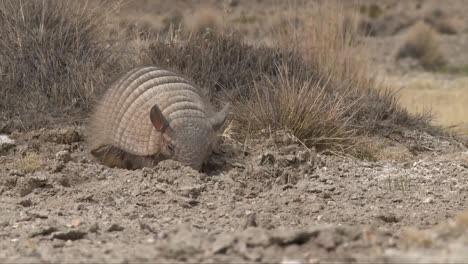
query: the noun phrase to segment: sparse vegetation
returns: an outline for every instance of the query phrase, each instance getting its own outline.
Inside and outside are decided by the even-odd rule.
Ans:
[[[468,211],[456,216],[468,203],[468,136],[467,115],[468,61],[466,25],[449,24],[456,18],[465,23],[468,6],[461,0],[443,6],[437,1],[357,0],[199,0],[0,0],[0,127],[0,263],[59,262],[186,262],[234,263],[238,262],[313,263],[336,262],[373,263],[464,263],[468,257]],[[229,101],[232,106],[217,143],[206,139],[209,156],[199,172],[184,165],[183,154],[193,156],[197,142],[179,139],[186,134],[175,125],[174,119],[188,115],[183,125],[202,129],[209,138],[223,114],[198,125],[190,121],[202,104],[174,104],[168,108],[160,105],[164,118],[142,97],[151,93],[143,90],[159,83],[146,79],[156,72],[128,80],[140,91],[118,93],[123,102],[99,104],[104,116],[122,116],[113,123],[139,121],[136,130],[152,132],[129,135],[126,126],[112,125],[118,131],[93,131],[89,113],[102,91],[111,87],[112,82],[135,66],[162,66],[179,72],[205,91],[217,112]],[[427,42],[410,28],[420,20],[430,31],[429,43],[418,43],[398,60],[396,52],[413,37],[415,42]],[[162,72],[161,77],[173,83],[162,89],[182,89],[187,86]],[[165,152],[139,156],[134,153],[159,144]],[[180,92],[171,100],[199,98]],[[137,141],[146,146],[128,148],[126,143]],[[164,133],[160,142],[151,123]],[[435,49],[443,59],[444,64],[433,57]],[[139,111],[152,107],[152,116]],[[115,133],[115,140],[98,140],[111,135]],[[187,151],[179,150],[185,142]],[[421,67],[424,58],[429,66]]]
[[[5,112],[7,119],[17,116],[24,117],[28,114],[34,113],[32,118],[23,122],[28,127],[39,123],[39,112],[51,116],[65,110],[69,113],[78,109],[88,109],[96,95],[103,89],[104,85],[114,72],[119,70],[118,58],[111,53],[109,45],[103,38],[105,34],[103,26],[106,13],[96,5],[97,2],[62,0],[26,1],[0,0],[0,7],[0,64],[0,111]]]
[[[403,44],[400,48],[397,54],[397,58],[411,57],[417,59],[420,63],[423,68],[430,70],[437,70],[443,68],[446,64],[446,60],[439,46],[436,33],[432,28],[423,22],[417,22],[413,27],[409,29],[405,40]]]
[[[433,77],[426,75],[422,75],[417,77],[407,79],[397,78],[400,80],[391,79],[390,82],[402,82],[403,89],[398,91],[401,105],[407,108],[410,113],[420,114],[431,111],[433,118],[433,124],[442,125],[446,127],[453,127],[454,131],[466,133],[468,130],[466,123],[466,103],[468,99],[466,91],[466,87],[468,87],[468,80],[463,78],[452,80],[439,80]]]
[[[28,152],[20,159],[16,162],[16,166],[19,171],[23,173],[32,173],[36,171],[41,168],[44,164],[44,162],[40,156],[37,153],[33,152]]]
[[[424,21],[438,32],[442,34],[452,35],[457,34],[458,34],[462,26],[462,25],[458,19],[451,17],[449,17],[443,12],[439,9],[435,9],[427,15],[424,19]]]
[[[396,98],[393,94],[375,88],[381,85],[375,78],[367,60],[365,47],[360,39],[357,17],[352,15],[342,16],[344,12],[340,5],[325,5],[317,7],[311,18],[299,29],[294,22],[275,33],[281,41],[277,46],[272,47],[247,45],[239,35],[224,32],[220,34],[213,33],[195,34],[186,39],[176,33],[166,41],[159,41],[150,45],[148,58],[150,64],[160,64],[177,70],[192,79],[200,86],[207,89],[214,101],[220,100],[231,100],[235,102],[234,125],[231,129],[232,133],[243,136],[249,133],[255,133],[266,130],[285,129],[293,131],[294,135],[310,146],[322,146],[342,148],[353,142],[355,135],[365,133],[375,133],[379,131],[381,121],[396,125],[425,127],[428,120],[426,116],[412,116],[398,106]]]
[[[191,34],[184,34],[172,22],[166,35],[132,33],[126,36],[114,35],[129,43],[132,50],[133,61],[139,62],[142,53],[144,63],[160,65],[177,70],[205,89],[215,103],[228,100],[235,102],[232,132],[242,137],[247,133],[278,129],[287,129],[309,146],[345,147],[352,143],[356,134],[378,133],[381,122],[405,126],[410,125],[427,126],[427,120],[412,116],[398,106],[394,95],[375,88],[382,85],[376,81],[367,59],[359,30],[357,17],[351,13],[346,13],[339,3],[317,5],[304,23],[294,23],[299,17],[290,17],[290,22],[273,34],[278,42],[271,46],[247,44],[240,35],[220,26],[220,15],[212,9],[208,11],[210,19],[192,20]],[[51,105],[57,110],[65,107],[87,111],[91,101],[99,95],[110,83],[116,72],[120,73],[126,64],[123,54],[114,54],[105,37],[104,18],[100,9],[91,9],[78,3],[71,3],[55,0],[41,2],[27,2],[23,4],[9,4],[5,0],[0,8],[5,13],[2,18],[11,25],[7,29],[2,44],[9,49],[2,56],[15,66],[3,66],[7,82],[2,91],[9,99],[31,96],[25,90],[41,95],[30,102],[34,109]],[[16,61],[14,49],[19,49],[24,55],[23,60]],[[19,5],[23,8],[29,19],[22,21]],[[18,28],[35,34],[25,34],[14,31]],[[7,103],[7,109],[18,112],[12,104]],[[26,54],[40,54],[38,58]],[[133,32],[124,28],[122,32]],[[18,35],[20,44],[14,39]]]
[[[333,97],[328,91],[330,83],[305,77],[307,73],[290,71],[287,65],[278,65],[278,73],[276,77],[266,76],[259,82],[255,82],[253,94],[247,100],[238,102],[236,114],[234,118],[242,128],[248,127],[252,131],[287,129],[295,136],[308,146],[320,146],[339,143],[341,147],[354,136],[356,131],[353,127],[353,117],[352,110],[355,106],[345,97],[349,95],[343,94]]]

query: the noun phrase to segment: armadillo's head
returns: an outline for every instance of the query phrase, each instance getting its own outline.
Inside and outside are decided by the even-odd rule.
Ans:
[[[216,141],[216,134],[225,122],[230,108],[228,103],[221,111],[214,116],[208,119],[194,118],[182,118],[174,120],[169,124],[167,120],[156,105],[152,107],[150,115],[151,120],[155,128],[163,135],[162,139],[163,141],[161,153],[166,158],[176,160],[183,164],[191,167],[196,170],[200,170],[203,164],[208,158],[212,151],[212,148]]]

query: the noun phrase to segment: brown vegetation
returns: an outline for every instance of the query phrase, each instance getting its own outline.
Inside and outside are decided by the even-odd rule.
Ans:
[[[24,118],[27,114],[32,115],[32,119],[22,121],[27,128],[38,121],[41,111],[45,115],[52,115],[64,110],[88,109],[92,101],[99,92],[103,90],[105,82],[119,69],[118,57],[111,53],[110,44],[103,39],[104,31],[103,25],[106,14],[102,9],[87,1],[52,0],[36,1],[23,1],[1,0],[0,5],[0,62],[0,111],[6,113],[6,118],[10,119],[14,117]]]
[[[5,99],[2,105],[10,113],[21,113],[12,98],[28,98],[30,104],[21,104],[35,111],[40,108],[60,111],[66,108],[88,111],[91,101],[99,96],[100,92],[109,85],[117,72],[136,63],[156,64],[177,70],[205,89],[214,102],[233,100],[234,104],[232,132],[239,136],[278,129],[287,129],[309,146],[324,146],[343,147],[352,142],[356,134],[376,133],[382,128],[382,124],[427,127],[426,120],[411,116],[397,105],[394,95],[375,88],[381,86],[370,69],[355,16],[344,12],[343,8],[336,2],[316,6],[312,14],[302,24],[290,23],[273,33],[278,43],[269,46],[247,44],[240,35],[227,29],[221,30],[218,15],[210,11],[214,18],[206,22],[195,21],[191,34],[183,34],[173,24],[165,36],[161,36],[157,33],[139,34],[126,28],[130,24],[119,24],[123,28],[113,33],[116,43],[110,43],[103,37],[111,34],[105,25],[102,8],[84,6],[82,2],[49,0],[40,2],[17,2],[3,1],[0,7],[5,33],[0,38],[3,48],[1,70],[8,77],[3,79],[1,92]],[[112,45],[131,47],[128,53],[116,53]],[[25,128],[35,123],[28,119]],[[298,17],[291,17],[289,21],[297,21]],[[132,62],[128,63],[128,54]]]
[[[417,22],[413,27],[409,29],[405,41],[399,50],[397,56],[398,58],[411,57],[417,59],[420,63],[425,69],[434,70],[438,70],[442,68],[446,65],[446,60],[440,48],[437,38],[436,32],[429,26],[423,22]]]

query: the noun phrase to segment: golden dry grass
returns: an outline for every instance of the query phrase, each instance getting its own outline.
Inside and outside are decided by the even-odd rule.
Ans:
[[[248,100],[243,99],[237,102],[235,119],[241,127],[248,127],[253,131],[286,129],[308,146],[320,146],[325,144],[340,145],[351,139],[357,131],[351,127],[353,116],[351,113],[354,106],[352,102],[348,100],[346,92],[336,97],[332,97],[327,90],[331,84],[327,81],[315,80],[311,77],[304,79],[302,72],[293,72],[289,70],[287,65],[278,65],[278,77],[266,77],[263,81],[255,83],[252,96]]]
[[[16,161],[16,168],[23,173],[32,173],[38,170],[43,166],[44,166],[44,160],[37,154],[33,152],[29,152],[20,159]]]
[[[224,10],[208,7],[192,10],[184,9],[166,21],[169,26],[158,30],[158,23],[146,23],[148,16],[141,15],[137,25],[124,15],[121,22],[114,18],[117,27],[106,25],[100,13],[91,13],[82,17],[76,15],[77,10],[85,13],[83,7],[72,8],[59,0],[47,0],[27,5],[28,22],[26,28],[40,35],[41,29],[48,34],[45,42],[38,41],[38,36],[14,31],[24,24],[16,24],[21,14],[16,10],[4,18],[12,25],[0,40],[10,51],[7,56],[14,57],[15,46],[10,46],[16,36],[31,42],[27,50],[33,54],[45,54],[46,61],[27,56],[7,75],[14,78],[3,89],[8,93],[19,86],[23,89],[20,76],[28,76],[34,91],[47,98],[38,98],[39,102],[53,103],[59,111],[63,105],[73,105],[82,110],[106,88],[116,71],[124,71],[127,66],[137,64],[153,64],[177,70],[207,91],[213,101],[219,105],[219,100],[233,99],[235,105],[233,118],[236,123],[231,128],[244,135],[252,132],[246,126],[258,133],[264,130],[286,129],[308,145],[335,146],[341,148],[348,142],[353,142],[355,133],[368,134],[378,134],[381,122],[405,126],[426,125],[425,121],[409,115],[397,105],[394,95],[375,89],[381,86],[367,58],[367,49],[358,26],[358,12],[346,9],[340,1],[290,1],[276,6],[280,22],[269,35],[272,39],[268,45],[258,41],[253,44],[239,34],[236,28],[225,24],[228,19]],[[49,12],[48,16],[62,22],[54,23],[41,17],[42,12]],[[150,6],[157,2],[142,1],[139,9],[146,3]],[[44,3],[57,8],[45,10]],[[107,42],[108,33],[116,43]],[[155,17],[168,16],[160,12]],[[28,73],[39,72],[38,76]],[[8,11],[9,6],[2,6]]]
[[[468,82],[468,78],[456,78],[452,80],[438,80],[430,75],[423,75],[411,79],[403,80],[399,77],[390,78],[389,82],[396,83],[400,83],[401,89],[395,86],[393,90],[398,91],[401,105],[407,108],[412,113],[423,113],[429,111],[433,114],[433,123],[449,127],[454,126],[452,130],[463,133],[468,133]]]

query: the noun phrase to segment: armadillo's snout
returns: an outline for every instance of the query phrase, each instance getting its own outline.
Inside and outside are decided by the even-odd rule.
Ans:
[[[194,146],[190,146],[182,149],[178,149],[174,158],[174,159],[178,161],[182,164],[186,166],[188,166],[194,169],[195,170],[201,170],[203,164],[205,160],[206,160],[210,153],[209,149],[205,147],[199,146],[198,147]]]
[[[195,119],[187,120],[180,119],[172,124],[175,133],[174,137],[175,141],[175,149],[173,159],[178,161],[184,165],[189,166],[196,170],[201,170],[203,164],[209,157],[211,153],[212,143],[214,140],[214,134],[212,129],[208,123],[203,119]]]
[[[179,161],[182,165],[191,167],[192,168],[195,170],[201,170],[204,160],[205,159],[201,159],[200,156],[199,156],[192,155],[188,157],[184,156],[180,157],[178,156],[174,157],[174,160]]]

